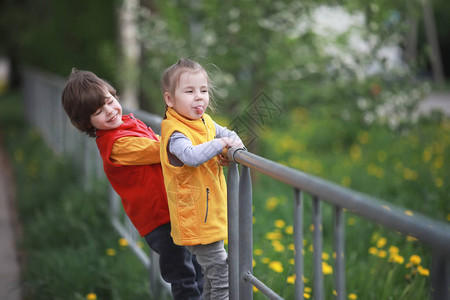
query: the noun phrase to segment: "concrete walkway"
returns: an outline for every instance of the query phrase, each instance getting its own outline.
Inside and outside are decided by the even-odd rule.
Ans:
[[[430,95],[429,94],[428,98],[423,101],[419,103],[419,107],[418,108],[421,113],[426,115],[430,113],[434,110],[438,110],[442,111],[445,115],[450,116],[450,93],[434,93]]]
[[[0,299],[5,300],[22,300],[20,277],[20,265],[18,253],[16,247],[17,239],[20,231],[15,206],[15,187],[9,160],[3,148],[3,141],[1,135],[0,136],[0,219]]]

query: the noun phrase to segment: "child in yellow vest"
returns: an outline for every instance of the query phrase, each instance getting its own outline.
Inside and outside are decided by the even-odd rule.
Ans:
[[[210,92],[213,87],[210,79],[207,73],[199,63],[186,59],[180,59],[177,63],[166,69],[162,77],[162,91],[167,108],[164,120],[161,125],[161,162],[169,206],[172,229],[171,234],[175,244],[186,246],[188,250],[195,254],[199,263],[203,267],[205,281],[203,295],[204,299],[228,299],[228,271],[227,254],[224,248],[224,240],[227,236],[227,205],[226,184],[222,168],[224,164],[222,153],[223,149],[235,146],[244,147],[236,133],[218,125],[205,112],[210,102]]]

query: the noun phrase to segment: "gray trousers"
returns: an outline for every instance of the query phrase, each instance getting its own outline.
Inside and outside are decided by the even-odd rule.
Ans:
[[[198,262],[202,268],[204,273],[204,277],[203,296],[204,300],[208,300],[229,299],[228,265],[228,256],[226,251],[224,248],[224,241],[219,241],[206,245],[185,246],[192,254],[196,256]]]

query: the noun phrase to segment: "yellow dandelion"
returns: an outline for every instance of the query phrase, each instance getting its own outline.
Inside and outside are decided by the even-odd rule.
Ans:
[[[450,222],[450,214],[449,212],[446,216],[446,220]]]
[[[290,260],[289,258],[289,264],[291,265],[295,265],[295,260],[291,258]]]
[[[348,299],[352,300],[356,300],[357,299],[357,295],[353,293],[351,293],[348,295]]]
[[[280,201],[277,197],[271,197],[266,200],[266,208],[268,211],[272,211],[279,205]]]
[[[420,256],[416,255],[412,255],[409,260],[410,263],[417,266],[421,263],[421,259]]]
[[[311,296],[309,295],[311,294],[305,293],[303,295],[305,299],[310,299]]]
[[[350,226],[354,226],[356,222],[356,219],[352,217],[350,217],[349,219],[348,217],[347,224]]]
[[[392,254],[398,254],[399,252],[399,248],[395,246],[390,246],[388,249],[389,253]]]
[[[333,269],[332,266],[331,266],[327,263],[326,262],[322,262],[322,267],[323,273],[324,275],[328,275],[333,273]]]
[[[286,225],[285,232],[287,234],[292,235],[293,233],[293,227],[292,225],[288,225],[287,227]]]
[[[407,168],[406,167],[403,171],[403,177],[404,179],[413,181],[417,180],[418,176],[418,172],[414,170]]]
[[[429,276],[429,274],[430,274],[428,269],[421,267],[423,266],[418,266],[417,271],[418,271],[420,275],[425,276]]]
[[[285,227],[286,224],[284,220],[279,219],[274,222],[274,226],[277,228],[281,228],[280,229]]]
[[[266,257],[262,258],[261,262],[262,260],[262,263],[267,264],[270,262],[270,258]]]
[[[432,156],[432,152],[430,148],[429,150],[428,148],[424,150],[423,155],[423,160],[425,163],[429,162]]]
[[[352,145],[350,149],[350,155],[353,161],[358,161],[361,157],[361,148],[357,145]]]
[[[275,251],[278,252],[283,252],[285,249],[284,245],[281,244],[278,240],[274,240],[273,242],[272,240],[272,245]]]
[[[106,248],[106,254],[109,256],[115,256],[116,254],[116,250],[112,248],[108,248],[107,250]]]
[[[86,295],[86,299],[89,300],[95,300],[97,299],[97,295],[94,293],[90,293]]]
[[[442,156],[440,155],[434,160],[433,165],[436,169],[440,169],[444,165],[444,161]]]
[[[383,237],[380,237],[377,241],[378,242],[376,244],[377,248],[382,248],[386,245],[387,241],[387,239]]]
[[[125,238],[120,238],[119,241],[119,245],[124,247],[127,246],[128,246],[128,240]]]
[[[264,254],[263,253],[262,249],[257,249],[259,248],[255,249],[254,250],[254,255],[258,255],[257,256]]]
[[[256,263],[256,262],[253,258],[252,260],[252,266],[255,267]]]
[[[288,249],[292,251],[295,251],[295,245],[292,243],[291,242],[288,246]]]
[[[257,287],[253,286],[253,292],[256,292],[254,293],[259,292],[259,289]]]
[[[291,276],[288,276],[286,282],[287,280],[287,283],[291,284],[295,284],[295,278],[296,278],[295,274]]]
[[[280,240],[282,238],[282,234],[280,232],[274,231],[276,232],[268,232],[266,235],[266,239],[271,240]]]
[[[404,262],[404,257],[400,255],[396,255],[394,258],[394,262],[398,264],[403,264]]]
[[[282,263],[278,261],[273,261],[269,263],[269,268],[278,273],[282,273],[284,270]]]
[[[370,247],[368,251],[371,255],[377,255],[378,253],[378,249],[375,247]]]
[[[329,255],[329,254],[324,252],[323,254],[322,252],[322,259],[326,261],[327,260],[328,260],[330,256]]]
[[[380,249],[378,252],[378,257],[383,258],[385,258],[387,256],[387,252],[384,250]]]
[[[307,293],[311,293],[312,292],[312,288],[310,287],[304,287],[304,291]]]

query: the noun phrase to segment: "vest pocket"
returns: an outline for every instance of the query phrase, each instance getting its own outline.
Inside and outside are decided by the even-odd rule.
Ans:
[[[205,224],[207,221],[209,206],[209,188],[206,188],[206,210],[204,222]]]

